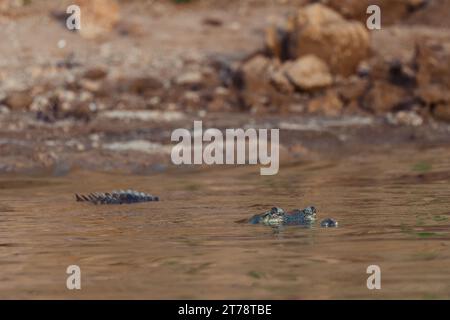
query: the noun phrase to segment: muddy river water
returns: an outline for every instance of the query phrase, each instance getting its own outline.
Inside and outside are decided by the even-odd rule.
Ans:
[[[213,298],[241,299],[387,298],[450,299],[450,149],[435,148],[426,150],[408,149],[368,155],[348,155],[341,160],[301,161],[281,168],[277,176],[259,176],[259,167],[220,167],[189,170],[168,169],[164,172],[148,175],[131,175],[77,171],[61,177],[4,175],[0,177],[0,298],[59,298],[128,298],[135,299],[158,298],[204,299]],[[316,205],[319,219],[333,217],[339,221],[339,228],[324,229],[316,225],[310,228],[292,226],[279,229],[235,222],[276,205],[288,209]],[[74,193],[112,190],[132,188],[159,195],[162,201],[133,205],[99,206],[74,202]],[[78,265],[81,270],[81,290],[67,290],[66,285],[68,265]],[[381,290],[368,290],[366,283],[369,276],[365,271],[369,265],[378,265],[381,270]]]

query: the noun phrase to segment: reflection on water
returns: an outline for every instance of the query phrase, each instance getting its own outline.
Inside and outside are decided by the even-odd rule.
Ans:
[[[65,177],[0,177],[0,298],[293,298],[450,298],[450,213],[449,194],[450,150],[437,149],[426,151],[407,150],[369,156],[350,156],[337,162],[302,163],[282,168],[276,177],[260,176],[256,167],[205,169],[190,173],[167,172],[152,176],[128,176],[78,172]],[[311,204],[318,208],[318,219],[333,217],[339,221],[339,227],[334,229],[294,227],[275,228],[234,222],[276,206],[286,209],[302,208]],[[162,201],[132,205],[100,206],[74,202],[73,194],[79,192],[106,191],[128,187],[159,195]],[[82,275],[82,291],[66,290],[66,267],[72,264],[80,265]],[[370,291],[366,286],[366,267],[373,264],[380,265],[382,274],[382,289]]]

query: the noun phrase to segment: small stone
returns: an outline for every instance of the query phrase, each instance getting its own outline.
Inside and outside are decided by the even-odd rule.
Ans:
[[[154,77],[150,76],[143,77],[139,77],[120,81],[118,85],[120,90],[127,91],[134,94],[142,94],[153,93],[162,89],[163,89],[163,83]]]
[[[218,17],[216,17],[210,16],[212,17],[207,17],[202,20],[202,22],[205,26],[206,25],[214,27],[219,27],[223,25],[223,21]]]
[[[232,22],[229,26],[230,30],[235,31],[239,31],[241,29],[241,25],[240,23],[235,21],[236,22]]]
[[[200,102],[200,97],[198,93],[193,91],[186,91],[184,95],[185,100],[190,103],[194,103],[195,104]]]
[[[326,87],[332,84],[333,80],[328,67],[326,63],[322,60],[316,56],[312,55],[306,55],[298,59],[288,66],[286,73],[287,77],[298,87],[303,90],[312,90],[320,88]]]
[[[83,77],[84,78],[91,80],[99,80],[105,78],[107,74],[107,71],[104,69],[99,67],[96,67],[89,69],[84,72]]]
[[[88,79],[84,79],[79,81],[80,86],[84,89],[92,93],[95,93],[100,91],[101,89],[101,83],[98,81],[96,81]]]
[[[1,105],[0,103],[0,114],[6,114],[10,113],[10,111],[8,107],[4,105]]]
[[[227,88],[220,86],[216,88],[215,87],[214,93],[219,96],[227,96],[229,94],[229,90]]]
[[[439,104],[433,109],[432,113],[435,118],[442,121],[449,122],[450,124],[450,104]]]
[[[33,99],[29,91],[25,90],[26,91],[16,91],[12,92],[7,96],[3,102],[8,107],[13,110],[25,110],[29,108],[33,101]]]
[[[62,49],[65,48],[66,44],[66,41],[64,39],[60,39],[57,43],[58,48]]]
[[[396,86],[384,81],[375,81],[372,85],[370,90],[364,97],[363,102],[363,106],[377,114],[383,114],[392,110],[401,105],[406,105],[411,98],[407,91],[403,87]]]
[[[149,101],[149,104],[152,106],[156,106],[160,104],[161,102],[161,98],[158,96],[153,96],[155,97],[151,97]]]
[[[341,114],[343,109],[343,103],[336,92],[333,90],[328,90],[325,95],[315,98],[311,99],[308,105],[308,112],[313,113],[317,113],[324,114],[328,116],[337,116]]]
[[[89,139],[94,142],[96,142],[100,141],[100,135],[98,134],[94,134],[96,133],[89,135]]]
[[[394,114],[390,113],[387,115],[389,123],[396,124],[412,126],[419,126],[423,124],[423,118],[415,112],[413,111],[400,111]]]
[[[195,85],[200,84],[203,78],[202,74],[199,72],[187,72],[177,77],[176,82],[179,85]]]
[[[266,57],[261,55],[258,55],[245,62],[242,68],[243,73],[246,79],[249,78],[258,78],[265,75],[267,69],[271,63],[270,59]]]
[[[295,90],[293,86],[286,75],[286,69],[287,71],[292,64],[293,63],[287,62],[282,67],[275,70],[270,73],[270,80],[273,85],[277,88],[277,90],[283,93],[291,93]]]

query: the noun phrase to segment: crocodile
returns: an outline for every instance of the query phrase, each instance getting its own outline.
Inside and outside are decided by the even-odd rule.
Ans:
[[[127,204],[143,202],[155,201],[159,201],[159,197],[155,196],[142,192],[131,190],[120,190],[118,191],[113,191],[109,193],[91,193],[87,195],[79,194],[75,194],[76,201],[85,202],[89,202],[95,204]]]
[[[338,222],[335,220],[331,218],[325,218],[327,219],[323,219],[320,224],[322,228],[323,227],[325,228],[332,227],[336,227],[338,226]]]
[[[251,224],[261,224],[273,226],[286,225],[302,225],[309,226],[313,224],[316,220],[316,207],[311,206],[302,210],[296,209],[286,213],[283,209],[276,207],[271,208],[270,210],[260,214],[255,215],[247,221]],[[321,221],[321,227],[337,227],[338,223],[335,219],[328,218]]]

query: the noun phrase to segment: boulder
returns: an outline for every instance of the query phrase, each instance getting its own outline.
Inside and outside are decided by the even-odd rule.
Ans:
[[[368,6],[373,5],[378,5],[381,10],[381,20],[382,26],[390,25],[398,22],[408,17],[413,12],[420,9],[426,5],[429,0],[322,0],[321,2],[326,5],[337,11],[346,18],[357,20],[365,24],[368,17],[367,10]]]
[[[420,43],[417,48],[415,63],[417,67],[417,73],[416,77],[418,86],[416,93],[426,104],[430,105],[450,103],[450,42],[445,43],[428,40]]]
[[[425,0],[426,4],[423,8],[412,13],[405,22],[408,24],[420,25],[424,25],[442,28],[450,28],[450,0]]]
[[[106,35],[114,29],[120,19],[120,8],[118,2],[115,0],[76,0],[75,4],[79,6],[81,11],[81,28],[79,31],[81,36],[88,39],[91,39]]]
[[[293,45],[292,54],[298,57],[309,54],[313,54],[325,61],[329,66],[332,73],[347,76],[355,73],[359,64],[368,57],[369,53],[370,41],[369,32],[362,23],[354,21],[347,21],[337,12],[321,4],[313,4],[304,7],[299,10],[296,22],[296,32],[292,37]]]

